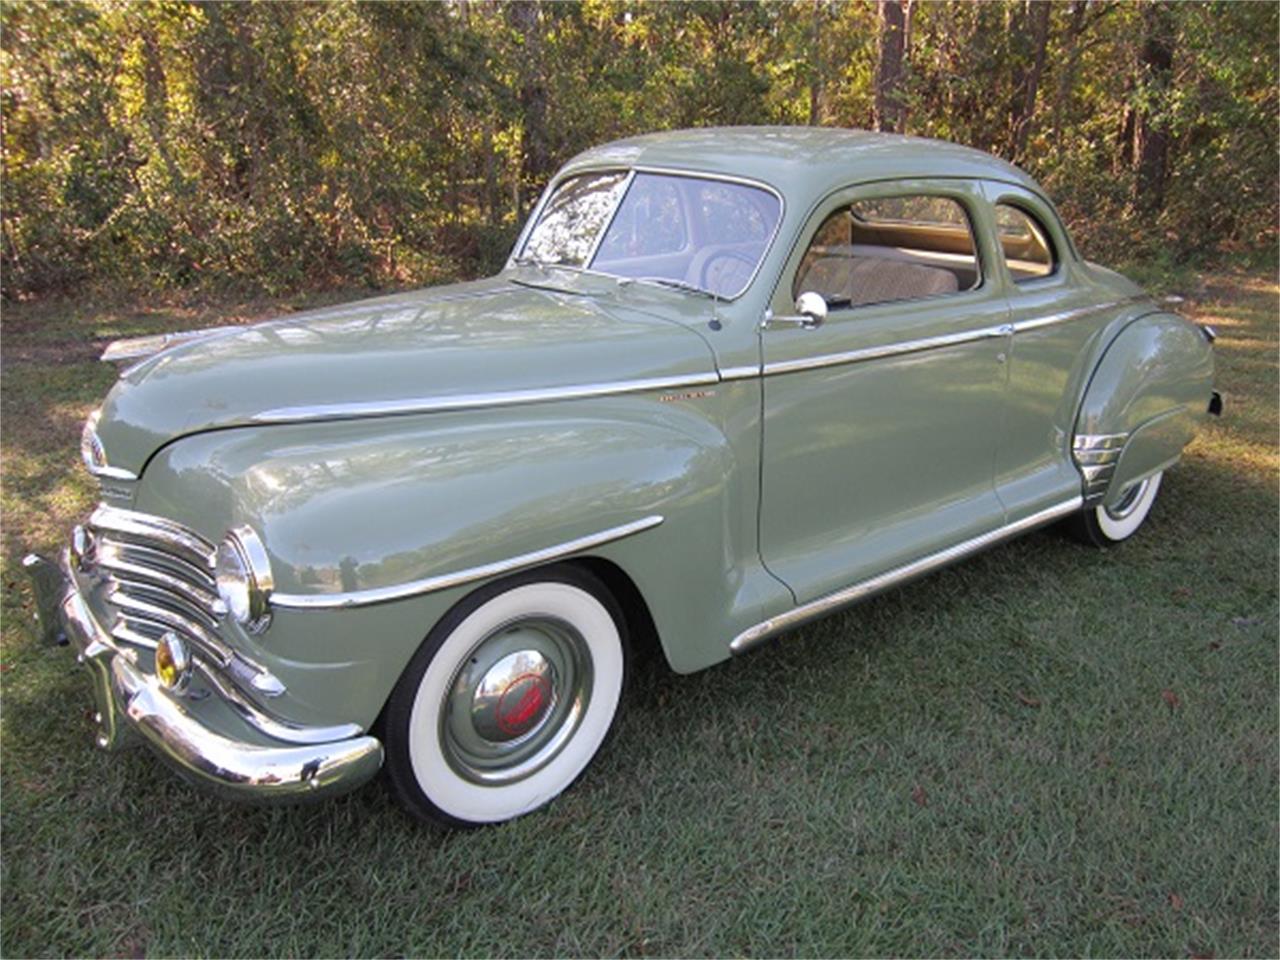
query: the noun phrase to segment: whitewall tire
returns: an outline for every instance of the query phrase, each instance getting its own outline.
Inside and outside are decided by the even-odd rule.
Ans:
[[[1114,504],[1096,506],[1083,511],[1076,526],[1076,534],[1086,542],[1099,546],[1106,546],[1124,541],[1136,533],[1148,517],[1160,488],[1163,472],[1157,472],[1130,486]]]
[[[387,773],[400,800],[418,816],[450,826],[475,826],[508,820],[544,806],[574,782],[598,752],[616,720],[626,672],[625,624],[614,600],[598,580],[579,568],[562,565],[520,575],[477,590],[447,614],[428,636],[394,689],[384,716]]]

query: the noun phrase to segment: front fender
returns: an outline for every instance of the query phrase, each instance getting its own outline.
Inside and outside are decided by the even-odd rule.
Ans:
[[[1076,420],[1073,451],[1085,478],[1088,498],[1094,502],[1113,503],[1134,482],[1176,462],[1206,416],[1212,394],[1214,363],[1211,345],[1198,327],[1174,313],[1151,313],[1127,325],[1108,346],[1091,377]]]
[[[648,517],[662,516],[663,524],[593,552],[629,574],[648,600],[669,660],[677,670],[694,670],[728,654],[723,642],[730,609],[742,603],[745,557],[755,556],[754,511],[755,475],[753,443],[732,444],[721,422],[734,420],[729,410],[757,410],[724,390],[698,407],[627,397],[592,403],[317,424],[243,428],[185,438],[162,451],[147,468],[136,508],[185,522],[216,540],[226,528],[249,523],[268,548],[277,593],[316,597],[376,590],[493,564]],[[346,720],[366,724],[376,716],[405,664],[435,622],[479,581],[386,602],[346,609],[278,609],[266,634],[239,638],[284,681],[302,719]]]

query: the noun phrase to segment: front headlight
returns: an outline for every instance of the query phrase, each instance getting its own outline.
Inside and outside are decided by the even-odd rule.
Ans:
[[[247,525],[228,532],[216,551],[215,576],[218,593],[230,616],[252,633],[258,633],[266,629],[270,620],[270,595],[273,589],[273,582],[268,555],[258,535]]]

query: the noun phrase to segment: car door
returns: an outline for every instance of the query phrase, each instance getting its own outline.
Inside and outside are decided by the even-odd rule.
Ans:
[[[1092,287],[1075,274],[1079,265],[1055,212],[1043,198],[1021,187],[989,181],[985,185],[999,253],[993,274],[999,273],[1006,289],[1014,334],[1009,356],[1009,384],[1004,432],[996,458],[995,485],[1012,523],[1080,493],[1080,475],[1071,458],[1070,442],[1078,400],[1090,370],[1085,362],[1089,345],[1109,322],[1114,304],[1100,304]]]
[[[1007,373],[1008,306],[1000,283],[990,279],[995,240],[974,228],[983,198],[980,184],[961,180],[914,180],[865,185],[836,194],[816,208],[788,261],[770,303],[773,314],[793,314],[797,294],[817,291],[828,301],[828,316],[816,329],[772,319],[760,330],[764,371],[761,548],[766,566],[789,586],[800,604],[999,527],[1005,518],[992,481]]]

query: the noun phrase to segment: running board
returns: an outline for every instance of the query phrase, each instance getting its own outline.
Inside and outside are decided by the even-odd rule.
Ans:
[[[943,550],[804,604],[762,622],[740,633],[728,646],[733,654],[745,653],[772,637],[824,616],[880,592],[926,574],[988,547],[1054,521],[1077,511],[1083,506],[1083,499],[1078,495],[1068,500],[1035,513],[1023,519],[988,532]]]

